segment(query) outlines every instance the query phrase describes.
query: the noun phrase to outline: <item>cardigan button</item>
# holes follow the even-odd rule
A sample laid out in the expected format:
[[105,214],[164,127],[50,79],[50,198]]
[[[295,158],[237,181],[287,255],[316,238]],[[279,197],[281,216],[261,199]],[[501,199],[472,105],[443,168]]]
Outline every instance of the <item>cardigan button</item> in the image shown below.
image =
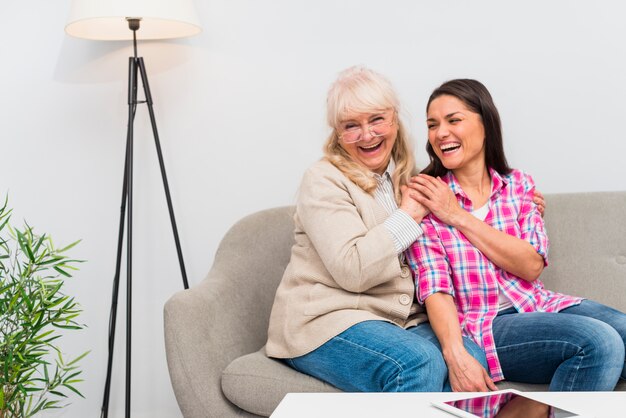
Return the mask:
[[405,266],[401,268],[401,277],[406,278],[410,278],[411,276],[410,268]]
[[408,305],[411,303],[412,299],[408,294],[402,294],[401,296],[400,294],[399,300],[402,305]]

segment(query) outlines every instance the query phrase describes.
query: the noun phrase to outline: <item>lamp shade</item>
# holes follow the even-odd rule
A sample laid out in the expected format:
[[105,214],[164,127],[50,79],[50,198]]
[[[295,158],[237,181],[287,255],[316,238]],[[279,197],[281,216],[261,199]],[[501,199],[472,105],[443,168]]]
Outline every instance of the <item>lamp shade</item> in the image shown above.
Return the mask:
[[141,18],[140,29],[137,34],[140,39],[165,39],[185,37],[198,34],[201,30],[193,0],[72,0],[70,14],[65,30],[67,34],[75,37],[96,40],[129,40],[133,38],[133,34],[128,25],[126,18]]

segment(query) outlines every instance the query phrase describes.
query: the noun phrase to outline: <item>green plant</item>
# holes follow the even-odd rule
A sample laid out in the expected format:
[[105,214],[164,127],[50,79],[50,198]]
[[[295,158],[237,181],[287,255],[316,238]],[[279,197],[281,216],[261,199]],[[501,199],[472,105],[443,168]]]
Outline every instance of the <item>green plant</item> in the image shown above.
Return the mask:
[[14,228],[9,223],[11,213],[5,201],[0,213],[0,418],[29,417],[45,409],[60,408],[68,390],[82,396],[75,386],[80,380],[81,371],[77,365],[87,352],[70,361],[64,361],[60,348],[56,344],[61,335],[58,330],[79,330],[85,326],[75,321],[81,310],[76,301],[62,292],[65,277],[71,277],[70,271],[76,269],[77,260],[70,259],[63,254],[78,243],[78,241],[61,249],[56,248],[48,235],[36,235],[31,227],[26,223],[23,229]]

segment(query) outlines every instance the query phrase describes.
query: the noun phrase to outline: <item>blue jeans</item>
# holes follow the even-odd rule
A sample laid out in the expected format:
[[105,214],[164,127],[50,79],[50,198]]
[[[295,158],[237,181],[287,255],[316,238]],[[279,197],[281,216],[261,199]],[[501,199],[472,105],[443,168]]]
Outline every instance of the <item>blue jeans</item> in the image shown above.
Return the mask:
[[504,375],[507,380],[529,383],[549,383],[550,391],[613,391],[620,377],[626,380],[625,357],[626,333],[626,314],[601,304],[585,299],[581,304],[567,308],[557,313],[516,313],[514,309],[505,310],[495,318],[493,324],[493,332],[497,352]]
[[[287,364],[299,371],[324,381],[344,391],[357,392],[431,392],[450,391],[447,368],[442,355],[439,343],[429,324],[421,324],[406,330],[389,322],[372,320],[358,323],[330,340],[315,350],[303,356],[284,360]],[[464,338],[464,344],[469,353],[474,357],[488,370],[483,351],[470,338]]]

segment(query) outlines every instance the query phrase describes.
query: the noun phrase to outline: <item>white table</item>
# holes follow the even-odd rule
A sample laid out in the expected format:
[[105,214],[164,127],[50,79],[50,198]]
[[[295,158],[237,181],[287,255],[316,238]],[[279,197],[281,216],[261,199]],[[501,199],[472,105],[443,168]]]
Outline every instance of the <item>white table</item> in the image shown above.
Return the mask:
[[[336,417],[347,418],[351,417],[364,418],[408,417],[428,418],[432,417],[451,418],[451,415],[432,406],[431,401],[445,401],[467,397],[470,393],[288,393],[271,416],[271,418],[331,418]],[[525,396],[541,401],[548,402],[560,408],[595,418],[621,418],[626,417],[626,392],[524,392]]]

